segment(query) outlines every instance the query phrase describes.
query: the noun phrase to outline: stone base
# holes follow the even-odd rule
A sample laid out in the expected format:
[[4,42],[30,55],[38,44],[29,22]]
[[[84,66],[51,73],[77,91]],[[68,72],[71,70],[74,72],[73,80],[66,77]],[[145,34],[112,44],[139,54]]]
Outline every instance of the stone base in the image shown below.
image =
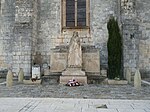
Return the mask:
[[108,84],[108,82],[107,77],[101,76],[99,75],[95,76],[91,75],[93,76],[87,76],[88,81],[87,79],[88,84]]
[[60,83],[63,84],[67,84],[69,80],[72,80],[72,78],[75,78],[78,82],[83,84],[87,84],[87,76],[78,76],[80,75],[72,76],[68,75],[70,76],[66,75],[63,75],[65,76],[60,76]]
[[74,76],[85,76],[85,72],[80,69],[82,68],[67,68],[67,70],[62,72],[62,76],[63,74],[64,76],[66,75],[69,76],[67,75]]
[[115,85],[121,85],[128,84],[128,81],[124,80],[108,80],[108,84]]
[[60,75],[52,74],[54,75],[50,75],[44,76],[42,78],[42,85],[54,85],[52,84],[56,85],[54,84],[59,84],[59,81]]
[[67,84],[68,81],[73,79],[74,78],[80,83],[87,84],[87,76],[85,76],[85,72],[80,69],[82,68],[67,68],[66,71],[64,71],[62,72],[62,76],[60,76],[60,83],[63,84]]
[[[101,74],[100,73],[100,55],[99,48],[95,48],[95,46],[89,45],[82,45],[82,69],[86,72],[93,72]],[[51,49],[52,51],[50,58],[51,62],[50,60],[51,69],[50,67],[50,72],[61,72],[66,69],[68,61],[68,54],[69,46],[65,44],[65,45],[56,46],[55,48]],[[71,69],[70,67],[69,69]]]
[[41,80],[31,81],[33,80],[23,80],[23,83],[26,84],[41,84]]

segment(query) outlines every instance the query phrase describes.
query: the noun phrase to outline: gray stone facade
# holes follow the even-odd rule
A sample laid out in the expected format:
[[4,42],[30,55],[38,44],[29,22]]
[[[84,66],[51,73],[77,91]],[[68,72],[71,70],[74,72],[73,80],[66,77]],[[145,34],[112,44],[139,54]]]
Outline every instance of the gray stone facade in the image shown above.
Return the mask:
[[141,72],[142,70],[143,74],[145,74],[150,76],[150,8],[149,10],[150,1],[146,0],[138,0],[137,7],[137,21],[139,24],[139,30],[140,34],[139,43],[139,66]]
[[[36,57],[40,55],[40,64],[47,62],[50,66],[51,58],[51,49],[59,45],[67,45],[72,35],[72,32],[77,29],[70,30],[66,29],[62,29],[62,7],[61,0],[0,0],[0,56],[0,70],[11,68],[17,75],[19,71],[19,68],[23,68],[26,76],[31,76],[31,67],[34,62],[37,62]],[[134,74],[136,68],[140,68],[141,73],[142,71],[142,76],[150,76],[150,12],[150,1],[148,0],[90,0],[90,29],[87,30],[83,29],[79,31],[79,35],[84,38],[82,38],[82,44],[88,44],[93,45],[100,50],[101,69],[107,69],[107,41],[108,37],[107,24],[110,16],[114,16],[118,19],[123,37],[123,56],[124,68],[130,68]]]

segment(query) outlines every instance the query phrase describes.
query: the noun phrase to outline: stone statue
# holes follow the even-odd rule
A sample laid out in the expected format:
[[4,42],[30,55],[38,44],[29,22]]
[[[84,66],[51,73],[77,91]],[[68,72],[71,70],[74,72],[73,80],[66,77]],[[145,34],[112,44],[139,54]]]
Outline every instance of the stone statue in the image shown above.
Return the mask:
[[82,53],[81,48],[80,39],[78,35],[78,32],[73,32],[73,35],[70,41],[69,47],[68,60],[68,67],[82,67]]

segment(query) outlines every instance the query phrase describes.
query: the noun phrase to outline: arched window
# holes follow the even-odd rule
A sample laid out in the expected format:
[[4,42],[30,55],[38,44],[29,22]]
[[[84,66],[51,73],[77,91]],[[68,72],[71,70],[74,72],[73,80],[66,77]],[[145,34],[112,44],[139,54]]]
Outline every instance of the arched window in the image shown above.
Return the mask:
[[63,28],[85,28],[89,27],[89,0],[62,0],[62,24]]

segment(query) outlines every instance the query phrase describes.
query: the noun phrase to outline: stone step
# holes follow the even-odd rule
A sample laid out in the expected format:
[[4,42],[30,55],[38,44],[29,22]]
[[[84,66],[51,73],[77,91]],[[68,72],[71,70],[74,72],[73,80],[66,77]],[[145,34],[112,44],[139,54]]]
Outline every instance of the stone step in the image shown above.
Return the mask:
[[78,81],[78,82],[83,84],[87,84],[87,76],[82,76],[76,75],[72,76],[68,75],[63,75],[61,76],[60,77],[60,83],[63,84],[67,84],[69,80],[72,80],[73,78]]
[[48,76],[43,76],[42,79],[42,84],[46,85],[49,84],[47,85],[51,84],[49,85],[54,84],[59,84],[59,79],[60,75],[46,75]]
[[[56,74],[58,75],[54,74],[56,75],[52,75],[42,76],[42,84],[46,85],[47,84],[59,84],[60,79],[60,75]],[[99,75],[95,76],[87,76],[87,84],[106,84],[107,83],[106,78],[107,80],[107,77],[101,76],[97,76]],[[72,79],[72,76],[67,76],[65,77],[70,77],[66,79],[65,83]],[[81,77],[79,76],[74,76],[77,77]]]
[[88,84],[106,84],[107,82],[107,77],[96,75],[98,76],[87,76],[87,78],[88,80],[87,79]]

